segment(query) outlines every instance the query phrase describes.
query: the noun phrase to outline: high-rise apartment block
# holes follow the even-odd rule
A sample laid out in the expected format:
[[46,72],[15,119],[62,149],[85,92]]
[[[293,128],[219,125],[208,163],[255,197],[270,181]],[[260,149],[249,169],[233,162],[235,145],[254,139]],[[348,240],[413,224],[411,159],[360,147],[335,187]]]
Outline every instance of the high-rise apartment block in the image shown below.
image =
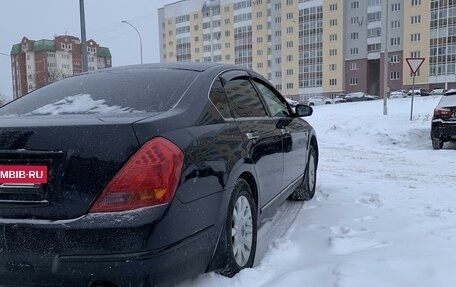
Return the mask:
[[301,100],[317,94],[333,97],[339,94],[361,91],[371,94],[384,96],[383,79],[387,75],[388,90],[407,89],[412,86],[412,75],[405,58],[426,58],[415,78],[416,85],[422,88],[456,88],[456,1],[448,0],[219,0],[182,0],[159,9],[160,55],[162,62],[183,61],[221,62],[241,65],[252,69],[269,79],[282,94]]
[[[65,35],[63,36],[57,36],[52,40],[38,40],[36,41],[23,37],[20,43],[13,45],[11,52],[12,77],[13,87],[13,95],[14,99],[22,96],[36,89],[63,78],[83,72],[82,71],[82,64],[81,41],[73,36]],[[88,40],[86,43],[88,58],[88,67],[89,71],[100,69],[112,66],[110,52],[108,48],[99,46],[94,40]]]

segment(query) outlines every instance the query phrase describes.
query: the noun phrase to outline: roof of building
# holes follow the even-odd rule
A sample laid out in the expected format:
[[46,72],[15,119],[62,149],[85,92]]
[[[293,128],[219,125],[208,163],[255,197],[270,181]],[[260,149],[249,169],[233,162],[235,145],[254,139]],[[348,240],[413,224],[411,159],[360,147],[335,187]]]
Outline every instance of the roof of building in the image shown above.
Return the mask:
[[43,51],[49,51],[54,52],[56,51],[55,47],[55,43],[54,40],[50,40],[42,39],[43,40],[39,40],[35,41],[34,46],[34,52]]
[[102,57],[106,57],[104,58],[111,57],[111,54],[109,48],[105,47],[100,47],[98,51],[98,52],[97,56]]
[[21,44],[14,44],[12,47],[10,54],[13,55],[15,55],[19,53],[20,45]]

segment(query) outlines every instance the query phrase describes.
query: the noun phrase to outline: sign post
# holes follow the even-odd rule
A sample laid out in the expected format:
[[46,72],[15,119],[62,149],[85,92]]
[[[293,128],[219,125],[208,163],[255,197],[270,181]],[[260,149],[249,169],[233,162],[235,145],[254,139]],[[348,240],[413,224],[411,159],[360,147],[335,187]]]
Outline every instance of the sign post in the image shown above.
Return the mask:
[[417,72],[425,60],[425,58],[406,58],[407,63],[413,75],[412,85],[412,89],[411,96],[412,94],[411,106],[410,121],[412,121],[413,117],[414,93],[415,95],[415,77]]

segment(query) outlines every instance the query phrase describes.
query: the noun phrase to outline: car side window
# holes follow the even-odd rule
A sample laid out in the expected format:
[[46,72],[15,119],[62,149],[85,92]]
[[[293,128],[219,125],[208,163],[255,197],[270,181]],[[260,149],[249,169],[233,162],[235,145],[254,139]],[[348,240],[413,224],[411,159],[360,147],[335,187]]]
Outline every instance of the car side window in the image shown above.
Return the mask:
[[286,117],[290,115],[291,113],[284,99],[280,97],[273,91],[268,87],[262,83],[257,80],[254,80],[255,85],[263,97],[270,112],[273,117]]
[[210,99],[223,118],[232,118],[232,115],[229,106],[228,100],[225,91],[221,82],[219,78],[217,78],[214,82],[211,88],[209,96]]
[[251,83],[246,79],[242,78],[238,78],[232,80],[225,84],[225,89],[228,99],[232,106],[237,117],[267,117],[266,111],[260,98]]

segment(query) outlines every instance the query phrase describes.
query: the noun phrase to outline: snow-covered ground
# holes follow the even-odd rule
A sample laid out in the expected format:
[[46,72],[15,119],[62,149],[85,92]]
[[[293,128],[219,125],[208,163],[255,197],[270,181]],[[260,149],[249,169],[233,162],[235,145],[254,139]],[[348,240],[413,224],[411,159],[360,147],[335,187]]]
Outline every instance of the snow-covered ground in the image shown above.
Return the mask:
[[410,122],[410,99],[393,99],[388,102],[388,116],[383,116],[382,101],[365,102],[318,106],[314,108],[314,115],[307,119],[316,129],[319,141],[320,153],[317,191],[313,200],[304,204],[288,202],[283,205],[272,221],[260,230],[260,245],[267,243],[265,250],[260,250],[256,266],[242,271],[231,279],[212,273],[184,282],[181,286],[227,287],[236,286],[336,286],[340,287],[443,286],[455,286],[456,277],[456,144],[446,143],[443,150],[433,150],[429,135],[432,112],[438,101],[438,97],[415,98],[414,119]]

